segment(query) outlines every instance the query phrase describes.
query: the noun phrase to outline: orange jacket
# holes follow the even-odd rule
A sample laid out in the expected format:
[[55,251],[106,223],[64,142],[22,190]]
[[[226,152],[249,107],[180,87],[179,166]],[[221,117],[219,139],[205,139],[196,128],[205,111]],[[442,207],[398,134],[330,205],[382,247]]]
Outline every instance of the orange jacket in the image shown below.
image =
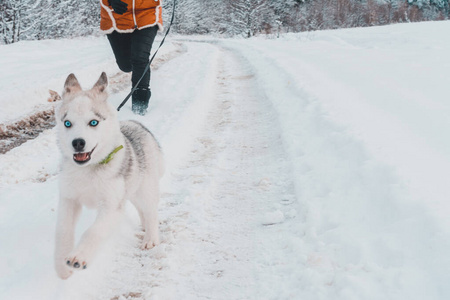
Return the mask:
[[101,8],[101,16],[100,29],[106,33],[110,33],[116,30],[117,32],[124,33],[132,32],[136,29],[141,29],[157,25],[161,31],[163,30],[162,21],[162,0],[121,0],[128,4],[128,10],[122,15],[116,14],[109,4],[108,0],[100,0]]

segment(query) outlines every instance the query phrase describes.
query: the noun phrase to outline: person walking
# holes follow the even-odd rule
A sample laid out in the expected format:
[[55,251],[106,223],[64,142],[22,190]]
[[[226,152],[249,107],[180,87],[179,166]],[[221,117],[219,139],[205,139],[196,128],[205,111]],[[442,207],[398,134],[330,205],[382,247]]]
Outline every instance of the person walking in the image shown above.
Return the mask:
[[[162,8],[162,0],[101,0],[101,14],[100,29],[106,33],[118,66],[124,72],[132,72],[132,86],[134,87],[142,76],[149,61],[150,54],[153,43],[158,30],[163,31]],[[145,74],[143,78],[132,95],[132,111],[137,114],[141,115],[145,115],[151,95],[150,84],[150,68]]]

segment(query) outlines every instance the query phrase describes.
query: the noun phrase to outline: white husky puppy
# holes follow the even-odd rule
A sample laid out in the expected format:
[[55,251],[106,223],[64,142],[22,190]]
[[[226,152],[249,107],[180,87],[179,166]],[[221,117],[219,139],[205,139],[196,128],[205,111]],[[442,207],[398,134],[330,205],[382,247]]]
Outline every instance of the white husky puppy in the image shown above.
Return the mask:
[[[92,89],[83,92],[74,74],[70,74],[66,80],[61,104],[57,110],[56,117],[58,129],[58,140],[62,155],[62,162],[60,178],[60,197],[56,230],[55,265],[58,276],[65,279],[71,275],[74,269],[85,269],[91,261],[99,245],[112,229],[115,221],[119,218],[126,199],[130,200],[138,210],[145,234],[141,248],[146,249],[159,244],[157,206],[159,199],[159,181],[163,173],[163,162],[159,145],[151,133],[140,123],[133,121],[118,122],[115,109],[107,101],[107,75],[103,73]],[[98,215],[94,223],[83,235],[78,245],[74,248],[74,229],[83,205],[98,210]]]

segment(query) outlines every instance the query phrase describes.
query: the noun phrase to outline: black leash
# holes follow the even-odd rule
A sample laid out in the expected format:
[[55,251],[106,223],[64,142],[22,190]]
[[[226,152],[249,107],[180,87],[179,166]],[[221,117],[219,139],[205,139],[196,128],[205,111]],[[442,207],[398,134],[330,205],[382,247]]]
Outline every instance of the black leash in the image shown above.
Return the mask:
[[132,89],[131,91],[122,102],[117,109],[117,111],[121,111],[120,110],[126,103],[137,88],[137,87],[145,75],[149,70],[150,69],[150,65],[161,47],[163,45],[166,38],[170,31],[170,29],[173,23],[175,15],[175,9],[177,0],[174,0],[173,5],[173,10],[171,20],[167,30],[159,46],[151,58],[144,71],[142,75],[136,84]]

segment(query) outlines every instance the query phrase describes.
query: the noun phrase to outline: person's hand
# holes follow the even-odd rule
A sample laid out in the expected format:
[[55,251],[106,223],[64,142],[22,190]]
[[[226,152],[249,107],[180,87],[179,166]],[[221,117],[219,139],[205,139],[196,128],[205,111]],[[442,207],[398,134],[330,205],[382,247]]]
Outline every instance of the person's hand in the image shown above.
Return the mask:
[[121,15],[127,11],[127,6],[129,5],[120,0],[109,0],[109,3],[113,9],[115,13],[119,14]]

